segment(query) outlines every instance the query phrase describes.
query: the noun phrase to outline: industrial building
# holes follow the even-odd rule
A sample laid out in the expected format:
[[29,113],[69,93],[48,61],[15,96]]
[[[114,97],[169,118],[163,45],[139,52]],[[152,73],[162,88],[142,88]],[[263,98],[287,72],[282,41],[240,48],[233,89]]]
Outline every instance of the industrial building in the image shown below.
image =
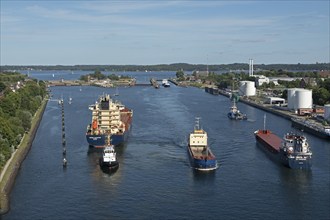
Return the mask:
[[277,97],[267,97],[266,101],[264,102],[267,104],[283,105],[285,104],[285,99]]

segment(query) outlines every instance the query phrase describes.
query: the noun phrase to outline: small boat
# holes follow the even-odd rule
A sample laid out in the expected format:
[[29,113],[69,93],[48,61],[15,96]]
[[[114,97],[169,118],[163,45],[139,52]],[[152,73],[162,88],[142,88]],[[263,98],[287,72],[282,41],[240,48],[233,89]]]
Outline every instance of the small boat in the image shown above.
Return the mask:
[[229,119],[236,120],[247,120],[247,118],[246,114],[241,113],[238,109],[236,105],[236,102],[234,98],[233,103],[233,104],[230,108],[230,110],[228,114],[227,115]]
[[165,87],[170,87],[170,85],[167,79],[163,79],[162,81],[162,85]]
[[67,103],[72,104],[72,99],[73,98],[69,97],[69,102]]
[[108,172],[112,172],[117,170],[119,166],[119,162],[117,161],[116,154],[115,150],[113,145],[109,145],[104,148],[102,156],[99,161],[100,162],[100,166],[103,171]]
[[190,135],[188,141],[188,148],[187,146],[188,155],[190,162],[192,168],[197,170],[204,171],[209,171],[214,170],[218,168],[218,164],[215,156],[208,145],[207,138],[207,134],[204,130],[200,128],[199,122],[199,118],[196,118],[196,122],[194,130]]

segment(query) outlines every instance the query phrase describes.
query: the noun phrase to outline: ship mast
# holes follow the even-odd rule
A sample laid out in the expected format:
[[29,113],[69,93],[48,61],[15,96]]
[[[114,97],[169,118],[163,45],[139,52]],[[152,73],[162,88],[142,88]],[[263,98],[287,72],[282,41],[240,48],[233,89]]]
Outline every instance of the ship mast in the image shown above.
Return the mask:
[[201,118],[199,117],[194,118],[196,119],[195,122],[195,130],[200,130],[200,123],[199,123]]
[[266,114],[264,114],[264,124],[263,129],[265,132],[266,128]]

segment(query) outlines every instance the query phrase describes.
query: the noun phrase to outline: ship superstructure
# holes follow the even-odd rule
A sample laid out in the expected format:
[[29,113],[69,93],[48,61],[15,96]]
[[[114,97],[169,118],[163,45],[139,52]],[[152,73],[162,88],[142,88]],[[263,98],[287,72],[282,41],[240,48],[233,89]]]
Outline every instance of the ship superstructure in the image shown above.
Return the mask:
[[89,108],[92,112],[92,123],[88,125],[87,130],[86,137],[88,142],[90,146],[99,147],[103,147],[106,143],[106,139],[107,135],[110,135],[112,145],[118,145],[124,141],[130,128],[132,120],[133,111],[127,108],[119,102],[111,99],[110,95],[102,95],[95,104],[89,106]]

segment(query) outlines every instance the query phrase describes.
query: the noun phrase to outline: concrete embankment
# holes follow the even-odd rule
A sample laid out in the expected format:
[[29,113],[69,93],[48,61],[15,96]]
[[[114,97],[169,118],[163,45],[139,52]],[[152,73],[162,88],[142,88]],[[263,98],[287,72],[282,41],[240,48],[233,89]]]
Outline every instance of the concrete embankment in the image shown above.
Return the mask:
[[[329,139],[329,136],[322,130],[324,129],[321,123],[317,123],[313,126],[308,126],[303,123],[295,122],[295,120],[300,118],[295,114],[291,112],[283,110],[277,109],[276,109],[270,105],[260,104],[255,102],[251,100],[242,98],[240,101],[241,102],[260,109],[282,117],[292,122],[292,126],[305,131],[314,135],[322,138]],[[217,94],[223,95],[229,97],[229,94],[224,91],[219,89]],[[307,119],[303,119],[306,120],[310,123],[312,123],[312,121]],[[209,90],[204,90],[206,91],[210,93]]]
[[[288,113],[281,112],[280,110],[274,109],[268,106],[264,106],[266,105],[256,103],[247,99],[242,98],[241,100],[240,98],[240,102],[242,102],[249,105],[263,110],[274,114],[282,117],[288,120],[291,120],[292,116]],[[219,90],[219,94],[223,95],[227,97],[230,95],[221,90]]]
[[26,157],[30,149],[38,128],[44,112],[48,101],[45,97],[42,104],[36,113],[32,121],[31,128],[28,133],[24,135],[18,148],[12,155],[1,172],[0,185],[0,215],[2,215],[9,211],[9,196],[15,181],[15,179],[19,171],[20,167],[22,163]]

